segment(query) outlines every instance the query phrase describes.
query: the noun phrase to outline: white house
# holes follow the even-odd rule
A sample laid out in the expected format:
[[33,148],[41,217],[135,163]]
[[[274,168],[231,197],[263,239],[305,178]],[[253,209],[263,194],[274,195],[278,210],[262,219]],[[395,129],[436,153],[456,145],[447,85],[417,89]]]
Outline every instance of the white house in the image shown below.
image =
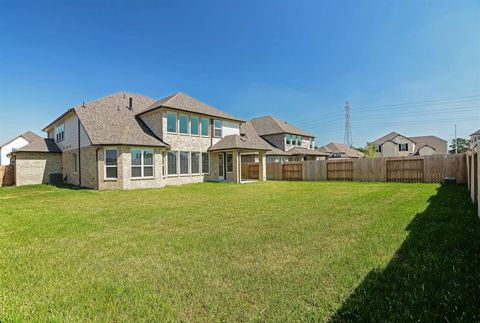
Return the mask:
[[11,152],[23,147],[42,138],[29,130],[28,132],[18,136],[4,144],[0,148],[0,166],[10,165],[10,159],[8,156]]

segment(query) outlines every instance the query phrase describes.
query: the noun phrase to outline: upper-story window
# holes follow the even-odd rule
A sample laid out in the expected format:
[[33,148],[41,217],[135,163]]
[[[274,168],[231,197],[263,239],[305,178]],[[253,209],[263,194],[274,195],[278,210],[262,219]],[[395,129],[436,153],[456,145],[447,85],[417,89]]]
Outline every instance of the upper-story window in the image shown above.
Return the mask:
[[189,120],[188,115],[182,114],[180,114],[179,117],[179,133],[182,134],[188,134],[189,132],[188,126]]
[[198,136],[199,134],[199,117],[197,116],[191,116],[190,120],[191,126],[191,135]]
[[167,112],[167,132],[174,133],[178,132],[177,131],[177,113],[173,112]]
[[65,129],[63,121],[62,123],[61,123],[55,127],[55,138],[56,142],[59,142],[64,140],[65,138]]
[[302,136],[297,136],[297,145],[301,146],[302,142]]
[[207,118],[201,118],[201,132],[202,136],[204,136],[208,137],[209,135],[209,119]]
[[294,145],[296,144],[296,139],[297,141],[296,136],[297,135],[291,135],[291,144]]
[[405,144],[399,144],[399,151],[408,151],[408,143],[403,143]]
[[382,145],[375,145],[375,151],[379,153],[380,152],[382,152]]
[[287,145],[291,144],[291,135],[289,134],[287,134],[285,135],[286,139],[286,144],[289,144]]
[[214,137],[219,138],[223,137],[222,136],[222,122],[223,121],[215,119],[217,120],[214,120]]

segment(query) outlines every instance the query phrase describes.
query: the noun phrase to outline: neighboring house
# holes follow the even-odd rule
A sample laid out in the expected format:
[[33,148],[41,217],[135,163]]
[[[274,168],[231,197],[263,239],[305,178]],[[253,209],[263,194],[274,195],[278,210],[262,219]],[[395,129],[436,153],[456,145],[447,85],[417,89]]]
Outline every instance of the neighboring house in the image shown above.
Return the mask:
[[425,136],[407,137],[395,132],[392,132],[372,142],[375,146],[376,156],[383,157],[392,157],[401,156],[420,155],[448,154],[448,142],[435,136]]
[[18,136],[4,144],[0,148],[0,166],[10,165],[10,157],[8,156],[11,152],[19,149],[29,144],[41,139],[41,137],[30,131],[28,131],[23,134]]
[[[262,138],[269,146],[271,150],[267,153],[267,161],[271,162],[276,161],[314,160],[319,159],[325,159],[329,154],[316,150],[314,144],[314,135],[287,123],[273,116],[270,115],[253,119],[246,123],[253,128],[258,136]],[[256,157],[252,155],[241,159],[244,161],[256,161]]]
[[64,113],[44,128],[49,137],[40,144],[30,144],[13,153],[15,157],[17,185],[49,182],[49,175],[60,173],[66,183],[97,189],[124,189],[161,187],[167,185],[208,181],[233,181],[237,182],[241,181],[240,154],[247,152],[254,152],[260,156],[259,180],[266,180],[265,153],[270,148],[261,140],[251,135],[239,133],[243,120],[201,102],[183,93],[177,93],[157,101],[145,96],[126,92],[119,92],[70,109]]
[[480,129],[475,132],[471,134],[470,133],[471,143],[474,144],[480,141]]
[[333,142],[319,148],[319,151],[324,152],[329,154],[329,159],[336,158],[363,158],[365,155],[361,152],[344,144],[340,143],[333,143]]

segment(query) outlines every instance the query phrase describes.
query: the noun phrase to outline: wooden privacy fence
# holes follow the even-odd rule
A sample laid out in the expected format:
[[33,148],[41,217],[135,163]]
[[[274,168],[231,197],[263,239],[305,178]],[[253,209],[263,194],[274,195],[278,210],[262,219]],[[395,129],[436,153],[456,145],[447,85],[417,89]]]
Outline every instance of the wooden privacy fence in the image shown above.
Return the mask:
[[267,180],[295,180],[316,181],[327,180],[358,181],[424,182],[431,183],[439,183],[443,182],[445,177],[455,177],[458,183],[467,183],[467,175],[466,154],[458,154],[456,155],[443,155],[373,158],[309,161],[285,163],[269,163],[266,168],[267,176]]
[[0,186],[11,186],[15,184],[15,170],[14,165],[8,165],[6,166],[0,166]]
[[259,167],[258,163],[250,162],[248,163],[242,163],[241,166],[241,173],[242,179],[259,179]]

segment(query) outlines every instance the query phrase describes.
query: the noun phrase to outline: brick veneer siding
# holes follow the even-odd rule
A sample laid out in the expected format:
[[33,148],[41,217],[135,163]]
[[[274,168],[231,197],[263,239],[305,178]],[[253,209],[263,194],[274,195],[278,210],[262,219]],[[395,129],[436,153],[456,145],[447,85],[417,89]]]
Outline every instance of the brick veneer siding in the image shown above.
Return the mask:
[[15,165],[16,177],[16,185],[19,186],[37,184],[46,184],[50,183],[50,174],[57,173],[62,173],[62,153],[47,153],[25,152],[17,152],[16,155]]

